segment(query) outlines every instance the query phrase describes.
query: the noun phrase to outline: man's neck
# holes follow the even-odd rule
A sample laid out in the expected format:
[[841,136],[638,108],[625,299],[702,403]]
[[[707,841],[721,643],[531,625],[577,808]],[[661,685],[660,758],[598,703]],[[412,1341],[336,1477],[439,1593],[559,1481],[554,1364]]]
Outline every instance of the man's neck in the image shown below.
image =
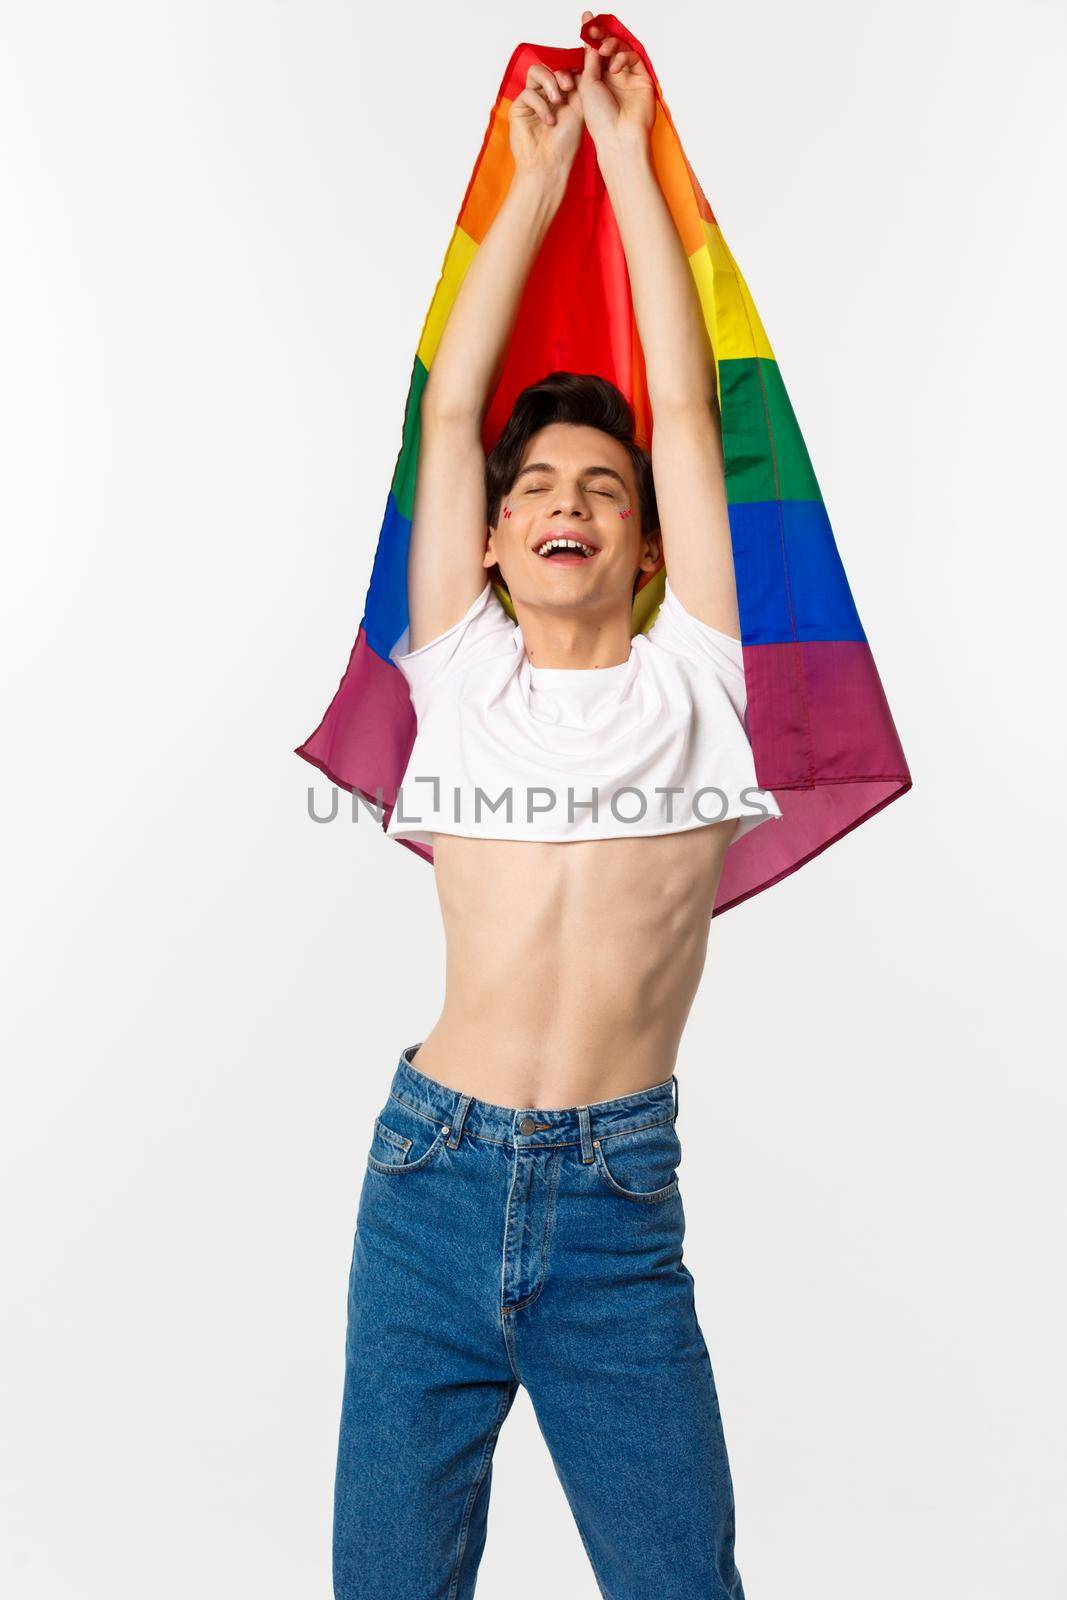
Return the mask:
[[631,655],[632,610],[615,605],[594,608],[585,606],[566,611],[556,607],[534,605],[513,601],[526,655],[532,666],[542,668],[587,669],[592,670],[624,664]]

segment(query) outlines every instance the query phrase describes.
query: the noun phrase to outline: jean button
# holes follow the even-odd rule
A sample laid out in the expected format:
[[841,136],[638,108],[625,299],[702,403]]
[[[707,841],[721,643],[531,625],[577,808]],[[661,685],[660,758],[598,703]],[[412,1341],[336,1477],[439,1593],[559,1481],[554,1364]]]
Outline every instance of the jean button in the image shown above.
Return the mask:
[[526,1136],[536,1130],[536,1124],[534,1120],[528,1117],[524,1117],[519,1126],[519,1131]]

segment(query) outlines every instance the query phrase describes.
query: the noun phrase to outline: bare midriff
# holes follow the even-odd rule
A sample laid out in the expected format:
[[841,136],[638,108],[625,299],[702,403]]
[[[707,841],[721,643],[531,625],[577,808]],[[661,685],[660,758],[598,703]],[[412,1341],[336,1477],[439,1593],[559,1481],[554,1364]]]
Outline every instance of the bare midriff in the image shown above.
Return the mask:
[[561,1109],[633,1093],[669,1080],[706,959],[712,908],[736,818],[684,831],[642,838],[550,842],[487,840],[443,834],[433,835],[436,879],[446,938],[446,982],[443,1012],[413,1058],[416,1069],[460,1092],[509,1108]]

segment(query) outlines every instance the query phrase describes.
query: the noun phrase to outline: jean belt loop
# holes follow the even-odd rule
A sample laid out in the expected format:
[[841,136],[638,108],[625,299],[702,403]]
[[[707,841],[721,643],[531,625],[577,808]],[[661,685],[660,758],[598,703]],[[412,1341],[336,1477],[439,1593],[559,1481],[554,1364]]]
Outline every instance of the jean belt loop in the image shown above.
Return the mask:
[[590,1115],[588,1105],[582,1105],[577,1108],[578,1112],[581,1140],[581,1153],[583,1163],[588,1164],[594,1160],[591,1132]]
[[453,1150],[457,1148],[462,1134],[468,1110],[473,1097],[468,1094],[462,1094],[460,1098],[456,1110],[450,1135],[447,1141],[448,1147]]

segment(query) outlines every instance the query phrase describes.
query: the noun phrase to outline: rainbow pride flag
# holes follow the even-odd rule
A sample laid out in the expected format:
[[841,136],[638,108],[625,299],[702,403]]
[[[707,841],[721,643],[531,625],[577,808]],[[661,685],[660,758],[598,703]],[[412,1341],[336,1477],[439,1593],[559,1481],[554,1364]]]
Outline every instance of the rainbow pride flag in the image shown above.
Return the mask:
[[[600,13],[582,32],[597,24],[639,53],[657,89],[657,112],[651,140],[655,171],[691,267],[717,363],[727,490],[747,686],[749,731],[758,783],[774,793],[784,820],[752,830],[728,851],[713,916],[782,879],[910,789],[911,778],[869,645],[857,612],[812,465],[766,332],[744,280],[684,152],[646,50],[613,15]],[[415,356],[401,441],[357,636],[344,674],[320,724],[296,752],[342,787],[384,805],[383,829],[392,812],[416,732],[407,684],[388,654],[408,625],[406,567],[418,455],[420,397],[455,296],[511,182],[508,112],[533,62],[581,74],[583,50],[520,44],[508,62],[460,209]],[[613,381],[634,405],[640,441],[648,448],[653,422],[622,244],[588,131],[573,164],[566,194],[528,278],[501,377],[484,420],[483,447],[492,449],[522,388],[557,368],[596,373]],[[644,574],[633,604],[633,633],[650,628],[664,596],[664,572]],[[401,837],[397,842],[432,861],[432,849]],[[514,620],[510,595],[497,583],[498,597]]]

